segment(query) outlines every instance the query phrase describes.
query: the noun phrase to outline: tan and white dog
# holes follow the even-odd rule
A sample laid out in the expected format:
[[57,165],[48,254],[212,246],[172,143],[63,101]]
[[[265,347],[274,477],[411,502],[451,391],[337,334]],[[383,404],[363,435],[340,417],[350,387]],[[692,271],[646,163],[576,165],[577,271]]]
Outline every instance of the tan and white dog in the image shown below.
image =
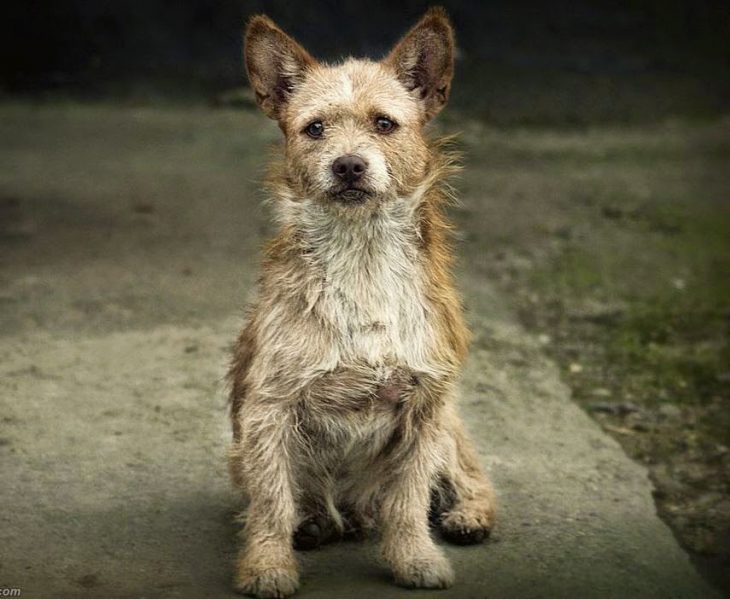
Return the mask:
[[382,554],[399,585],[441,589],[453,583],[452,567],[431,536],[429,515],[446,539],[462,544],[482,541],[494,523],[495,498],[456,411],[457,380],[469,345],[461,304],[452,282],[448,224],[442,211],[449,198],[446,179],[456,168],[443,143],[426,139],[423,126],[446,105],[452,79],[454,46],[452,28],[443,9],[430,9],[381,62],[349,59],[331,66],[318,62],[265,16],[252,17],[245,34],[245,63],[258,103],[267,115],[277,120],[286,140],[279,160],[272,168],[269,187],[280,231],[266,250],[258,297],[236,347],[230,372],[233,433],[230,470],[249,502],[235,581],[237,590],[260,597],[285,597],[296,591],[299,579],[293,546],[313,547],[356,530],[375,529],[381,533]]

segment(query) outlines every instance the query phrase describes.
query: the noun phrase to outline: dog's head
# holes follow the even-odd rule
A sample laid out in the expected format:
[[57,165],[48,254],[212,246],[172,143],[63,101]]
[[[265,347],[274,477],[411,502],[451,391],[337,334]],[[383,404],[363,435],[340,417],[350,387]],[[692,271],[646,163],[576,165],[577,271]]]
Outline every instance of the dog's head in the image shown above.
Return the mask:
[[245,38],[245,64],[258,104],[268,116],[277,120],[286,138],[287,181],[298,199],[349,205],[407,197],[414,193],[428,169],[428,149],[422,127],[442,109],[448,98],[453,71],[454,46],[452,29],[444,10],[437,8],[428,11],[381,62],[349,59],[337,65],[322,64],[265,16],[253,17],[247,27]]

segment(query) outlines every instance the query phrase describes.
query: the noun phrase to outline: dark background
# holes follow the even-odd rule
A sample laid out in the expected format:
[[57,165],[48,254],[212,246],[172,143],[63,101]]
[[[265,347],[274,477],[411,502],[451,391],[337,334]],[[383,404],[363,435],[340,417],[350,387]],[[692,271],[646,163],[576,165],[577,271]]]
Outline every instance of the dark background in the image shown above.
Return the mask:
[[[679,114],[710,117],[723,109],[729,97],[730,3],[722,1],[642,0],[611,2],[493,0],[482,2],[443,1],[457,27],[460,52],[459,84],[455,86],[455,102],[498,124],[517,122],[583,123],[599,121],[638,121],[660,119]],[[302,2],[280,1],[191,0],[183,3],[169,0],[26,0],[5,3],[0,34],[1,53],[0,88],[4,94],[68,94],[76,96],[111,96],[131,101],[208,99],[241,84],[241,30],[248,15],[265,11],[318,56],[331,59],[343,54],[380,56],[431,3],[418,1],[352,0]]]

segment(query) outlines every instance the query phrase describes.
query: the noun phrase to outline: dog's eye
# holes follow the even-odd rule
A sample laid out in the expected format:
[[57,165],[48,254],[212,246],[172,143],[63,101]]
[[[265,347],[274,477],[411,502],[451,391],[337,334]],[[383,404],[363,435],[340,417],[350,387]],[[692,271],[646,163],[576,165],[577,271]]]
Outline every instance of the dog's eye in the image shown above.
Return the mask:
[[390,119],[383,116],[378,116],[375,121],[376,128],[378,132],[383,134],[392,132],[396,128],[396,123]]
[[324,124],[320,121],[314,121],[308,125],[305,129],[306,134],[313,138],[317,138],[321,137],[324,131]]

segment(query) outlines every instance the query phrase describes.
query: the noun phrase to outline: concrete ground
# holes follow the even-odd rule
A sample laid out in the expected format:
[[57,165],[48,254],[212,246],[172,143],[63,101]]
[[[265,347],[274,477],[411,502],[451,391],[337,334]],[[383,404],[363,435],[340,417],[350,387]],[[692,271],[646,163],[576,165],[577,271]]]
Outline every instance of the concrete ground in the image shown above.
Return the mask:
[[[227,480],[225,456],[229,435],[222,375],[247,299],[253,294],[260,244],[270,230],[257,189],[267,143],[277,138],[277,129],[255,113],[185,109],[147,109],[73,105],[57,107],[7,104],[0,106],[0,534],[0,588],[20,588],[24,597],[209,597],[229,595],[238,501]],[[696,573],[666,526],[656,517],[648,476],[573,403],[555,367],[511,316],[509,302],[470,269],[477,249],[468,240],[460,245],[462,269],[459,277],[476,337],[463,383],[463,412],[500,494],[501,518],[491,541],[481,547],[447,548],[458,577],[453,589],[441,592],[405,591],[391,585],[372,545],[347,543],[304,555],[301,597],[711,597],[715,594]],[[479,237],[480,222],[473,220],[465,239]],[[472,184],[470,202],[480,201]]]

